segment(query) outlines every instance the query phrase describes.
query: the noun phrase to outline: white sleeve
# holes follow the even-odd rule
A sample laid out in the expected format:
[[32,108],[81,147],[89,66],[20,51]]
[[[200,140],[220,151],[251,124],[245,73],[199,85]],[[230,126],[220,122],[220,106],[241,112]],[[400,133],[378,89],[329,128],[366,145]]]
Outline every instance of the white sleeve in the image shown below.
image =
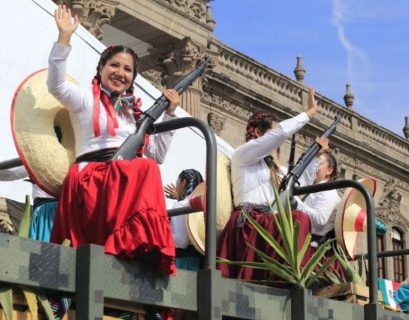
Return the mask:
[[239,164],[245,166],[253,164],[259,161],[265,157],[271,154],[271,152],[277,148],[291,135],[303,127],[310,119],[308,115],[304,112],[292,118],[280,122],[277,127],[268,131],[262,136],[256,139],[251,140],[238,147],[233,155]]
[[[320,163],[320,159],[316,157],[314,157],[314,158],[303,172],[298,180],[301,187],[304,186],[312,185],[315,179]],[[278,167],[278,175],[282,177],[283,177],[288,174],[288,168],[283,166]]]
[[[180,248],[183,249],[187,247],[190,243],[190,240],[187,231],[187,215],[179,215],[181,216],[176,216],[171,218],[171,226],[172,228],[175,245],[176,248]],[[182,201],[177,202],[173,205],[173,209],[187,207],[188,205],[187,199]]]
[[86,95],[86,91],[82,88],[65,80],[66,62],[71,49],[71,46],[64,46],[57,43],[54,43],[53,47],[50,53],[48,62],[49,66],[47,84],[49,92],[71,112],[78,112],[84,109],[84,103]]
[[308,165],[298,180],[301,187],[304,186],[312,185],[314,182],[320,163],[320,158],[316,157],[314,157],[314,158]]
[[29,175],[28,174],[24,166],[20,166],[18,167],[2,170],[0,170],[0,181],[12,181],[22,179],[27,177]]
[[[163,132],[159,134],[155,134],[150,136],[150,140],[149,144],[145,150],[144,154],[148,157],[154,159],[157,163],[161,164],[164,162],[167,152],[168,148],[170,145],[174,135],[174,131],[166,131],[168,132]],[[162,121],[167,121],[175,118],[166,114],[163,115]]]
[[316,193],[316,197],[314,203],[314,207],[310,207],[303,202],[297,197],[295,197],[298,203],[297,210],[300,210],[308,214],[312,224],[314,224],[317,226],[323,226],[327,224],[330,218],[333,211],[339,202],[340,200],[336,194],[326,191]]

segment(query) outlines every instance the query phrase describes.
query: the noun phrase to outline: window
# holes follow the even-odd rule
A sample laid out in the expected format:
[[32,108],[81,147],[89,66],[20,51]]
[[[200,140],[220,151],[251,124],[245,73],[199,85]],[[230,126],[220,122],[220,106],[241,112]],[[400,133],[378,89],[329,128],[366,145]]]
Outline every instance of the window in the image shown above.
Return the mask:
[[[401,282],[405,279],[405,268],[403,255],[399,255],[401,256],[397,256],[393,257],[394,275],[394,281]],[[403,233],[396,228],[392,228],[392,244],[393,250],[401,250],[404,248]]]
[[[384,258],[378,258],[378,262],[377,260],[378,266],[378,277],[386,279],[386,275],[385,260]],[[377,234],[377,252],[380,252],[385,251],[384,240],[384,235]]]

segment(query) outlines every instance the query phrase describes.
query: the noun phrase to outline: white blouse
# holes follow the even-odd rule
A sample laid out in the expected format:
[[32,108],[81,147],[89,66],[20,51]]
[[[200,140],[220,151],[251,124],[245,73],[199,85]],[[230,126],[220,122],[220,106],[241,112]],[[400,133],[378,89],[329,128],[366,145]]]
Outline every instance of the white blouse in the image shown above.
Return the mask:
[[[298,204],[297,209],[302,211],[309,215],[311,226],[311,233],[318,235],[324,235],[335,228],[335,224],[336,208],[340,202],[340,198],[336,190],[328,190],[309,194],[305,201],[303,202],[296,197]],[[318,183],[323,183],[328,181],[322,181]]]
[[[187,229],[187,215],[180,215],[171,218],[171,225],[176,249],[177,248],[185,249],[189,245],[191,244]],[[180,208],[189,207],[189,196],[184,199],[173,204],[173,209]]]
[[[26,178],[28,177],[28,173],[24,166],[19,166],[12,168],[8,169],[0,170],[0,181],[12,181]],[[33,183],[32,186],[32,197],[33,199],[40,198],[54,198],[54,197],[50,195],[43,190],[37,185]]]
[[263,159],[269,155],[277,148],[290,136],[303,127],[311,118],[304,112],[294,117],[280,122],[277,127],[268,131],[262,136],[256,139],[253,139],[243,144],[236,149],[232,157],[232,182],[234,202],[235,207],[246,203],[250,203],[262,205],[268,205],[272,203],[274,199],[274,194],[272,186],[270,170]]
[[[49,58],[49,70],[47,83],[49,92],[55,96],[69,111],[70,118],[73,128],[76,141],[76,157],[86,153],[102,149],[119,147],[129,135],[135,132],[135,121],[130,122],[127,118],[117,115],[118,125],[115,136],[111,136],[107,129],[107,116],[105,108],[101,103],[99,120],[101,133],[99,137],[94,137],[93,118],[93,99],[92,90],[84,88],[66,81],[65,79],[66,61],[72,47],[54,43]],[[170,143],[174,132],[166,132],[159,134],[150,136],[150,143],[145,150],[145,155],[153,159],[159,163],[163,163],[167,151],[167,147]],[[162,120],[168,120],[174,118],[165,113]]]

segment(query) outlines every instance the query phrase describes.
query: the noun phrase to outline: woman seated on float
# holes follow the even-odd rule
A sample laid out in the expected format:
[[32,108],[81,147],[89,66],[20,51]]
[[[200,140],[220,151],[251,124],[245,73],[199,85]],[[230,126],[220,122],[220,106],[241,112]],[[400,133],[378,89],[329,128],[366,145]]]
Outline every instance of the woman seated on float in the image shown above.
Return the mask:
[[[302,128],[313,117],[317,110],[317,104],[314,97],[315,90],[310,88],[308,94],[308,110],[292,118],[276,123],[271,114],[259,112],[251,116],[248,122],[246,130],[246,142],[237,148],[232,157],[232,169],[231,176],[235,209],[225,227],[219,239],[218,256],[233,261],[257,261],[257,255],[247,244],[255,247],[273,257],[277,254],[258,234],[256,230],[244,217],[242,210],[247,210],[256,221],[273,235],[277,234],[275,223],[271,211],[271,206],[274,200],[273,186],[278,189],[278,179],[276,170],[266,164],[271,162],[264,159],[269,156],[290,136]],[[268,271],[249,268],[221,263],[219,267],[224,277],[247,279],[267,279],[269,275]],[[310,231],[310,224],[308,216],[300,211],[293,211],[293,217],[300,225],[300,232],[299,245],[302,245],[306,236]],[[315,176],[319,163],[319,158],[313,160],[307,169],[302,180],[304,184],[311,184]]]
[[[188,215],[179,215],[171,218],[171,223],[176,249],[176,267],[184,270],[197,271],[203,266],[203,257],[194,247],[191,242],[187,228],[188,219]],[[165,186],[164,190],[166,198],[178,200],[173,205],[174,209],[178,208],[189,207],[190,196],[196,187],[203,182],[203,178],[200,172],[194,169],[186,169],[181,172],[178,177],[175,185],[172,184]]]
[[[49,57],[49,71],[47,84],[50,92],[68,109],[76,141],[76,162],[71,167],[65,179],[60,196],[51,239],[54,243],[61,243],[68,238],[74,247],[91,243],[104,246],[106,253],[123,256],[155,265],[159,271],[169,274],[175,274],[175,250],[170,225],[168,220],[160,173],[157,162],[163,163],[173,132],[165,132],[151,137],[141,152],[153,160],[141,157],[131,160],[109,161],[111,157],[128,136],[135,132],[137,120],[141,113],[140,108],[141,102],[133,94],[133,83],[137,74],[138,58],[132,49],[122,46],[111,46],[102,52],[91,88],[82,88],[65,80],[67,59],[71,49],[70,40],[79,23],[64,6],[59,6],[55,13],[55,19],[59,32],[58,40],[54,44]],[[164,95],[171,103],[162,120],[172,119],[180,98],[175,90],[165,90]]]

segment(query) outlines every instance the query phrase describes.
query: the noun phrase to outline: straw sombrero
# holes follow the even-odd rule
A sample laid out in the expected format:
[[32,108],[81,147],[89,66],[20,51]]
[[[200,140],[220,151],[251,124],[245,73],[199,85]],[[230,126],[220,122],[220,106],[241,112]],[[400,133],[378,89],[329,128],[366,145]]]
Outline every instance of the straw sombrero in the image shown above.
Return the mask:
[[[11,124],[13,136],[17,151],[32,180],[43,189],[54,196],[58,196],[63,180],[67,173],[70,165],[74,161],[75,153],[75,140],[68,112],[48,91],[46,83],[48,73],[48,69],[42,69],[34,73],[25,79],[19,86],[14,96],[11,108]],[[61,132],[61,143],[57,137],[57,131]],[[74,82],[71,78],[67,80]]]
[[[217,238],[225,226],[233,209],[233,205],[231,192],[230,171],[230,160],[225,155],[218,151],[217,156],[217,188],[216,219]],[[187,229],[190,240],[194,246],[200,253],[204,254],[205,250],[205,221],[203,212],[196,212],[198,213],[189,214],[187,220]],[[205,183],[201,183],[195,188],[190,197],[190,206],[194,208],[205,210],[205,192],[206,188]]]
[[[348,188],[345,192],[339,206],[338,207],[335,220],[335,230],[336,238],[350,259],[354,260],[356,249],[357,237],[359,232],[366,232],[366,219],[367,215],[365,199],[359,191],[353,188]],[[376,181],[373,177],[358,180],[366,189],[367,189],[372,197],[376,194]]]

